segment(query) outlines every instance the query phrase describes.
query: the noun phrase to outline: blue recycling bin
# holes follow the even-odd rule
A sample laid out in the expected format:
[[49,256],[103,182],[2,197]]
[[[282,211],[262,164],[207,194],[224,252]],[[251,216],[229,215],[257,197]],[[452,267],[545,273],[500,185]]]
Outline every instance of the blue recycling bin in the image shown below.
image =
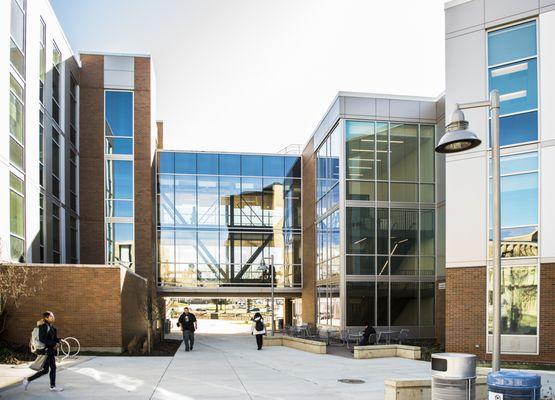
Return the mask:
[[515,371],[501,371],[488,374],[487,382],[489,393],[489,399],[500,400],[540,400],[541,388],[541,377],[537,374]]

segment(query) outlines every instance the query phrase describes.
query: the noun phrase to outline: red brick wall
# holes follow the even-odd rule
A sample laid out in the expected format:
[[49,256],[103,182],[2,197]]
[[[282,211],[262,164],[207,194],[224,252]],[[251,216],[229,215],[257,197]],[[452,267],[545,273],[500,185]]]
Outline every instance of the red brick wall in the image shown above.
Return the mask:
[[80,150],[79,173],[80,179],[79,183],[80,213],[80,262],[86,264],[101,264],[105,263],[104,246],[104,166],[103,162],[104,146],[104,61],[103,55],[91,55],[81,54],[82,65],[80,87]]
[[[145,329],[122,318],[122,311],[136,320],[139,308],[138,298],[145,295],[146,284],[143,279],[122,268],[100,265],[66,265],[34,264],[29,266],[38,270],[45,280],[34,295],[23,299],[18,309],[13,312],[9,325],[2,338],[13,342],[27,344],[32,330],[46,309],[55,313],[59,337],[75,336],[84,349],[118,351],[126,348],[128,341],[133,335],[144,336]],[[15,266],[21,268],[20,264]]]
[[303,176],[302,204],[303,250],[303,279],[302,302],[302,317],[303,323],[316,324],[316,268],[315,264],[316,256],[316,235],[314,222],[316,213],[315,206],[315,173],[316,156],[313,150],[313,139],[310,140],[302,154],[302,178]]
[[[470,268],[446,268],[446,351],[476,354],[481,359],[491,360],[491,355],[486,354],[486,267],[472,267]],[[510,361],[555,363],[555,300],[555,264],[541,264],[540,279],[539,355],[522,355],[502,354],[501,361]]]

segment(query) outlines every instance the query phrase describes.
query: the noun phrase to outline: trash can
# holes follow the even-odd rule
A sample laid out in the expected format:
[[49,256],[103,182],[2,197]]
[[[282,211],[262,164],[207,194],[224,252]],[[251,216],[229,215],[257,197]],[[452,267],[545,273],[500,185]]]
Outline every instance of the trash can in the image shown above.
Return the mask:
[[431,366],[432,372],[432,400],[474,400],[476,391],[475,382],[476,384],[476,356],[471,354],[455,353],[437,353],[432,355],[432,362]]
[[165,334],[169,334],[171,331],[171,320],[166,318],[164,326],[164,330]]
[[219,319],[219,314],[214,312],[212,313],[210,313],[210,319]]
[[279,318],[278,321],[278,330],[282,331],[283,329],[284,331],[284,320],[283,318]]
[[488,374],[487,382],[489,393],[489,399],[500,400],[539,400],[541,392],[541,377],[537,374],[515,371],[500,371]]

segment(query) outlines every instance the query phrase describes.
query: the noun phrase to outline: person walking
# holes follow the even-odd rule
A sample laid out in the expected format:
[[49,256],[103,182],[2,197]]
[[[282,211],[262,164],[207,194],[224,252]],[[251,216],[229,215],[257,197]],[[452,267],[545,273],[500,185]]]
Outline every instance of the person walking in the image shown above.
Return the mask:
[[257,350],[261,350],[263,345],[263,336],[266,332],[265,324],[261,314],[257,312],[252,319],[251,334],[255,335],[256,339],[257,346]]
[[194,314],[190,313],[188,307],[185,307],[183,312],[180,316],[178,320],[177,326],[180,327],[183,333],[183,338],[185,345],[185,351],[193,351],[194,339],[194,333],[197,328],[197,320]]
[[55,361],[56,349],[61,340],[57,336],[57,329],[52,325],[55,321],[55,317],[53,313],[49,311],[43,312],[43,318],[37,322],[37,326],[39,326],[39,341],[44,344],[44,349],[38,349],[36,354],[42,355],[46,355],[42,369],[30,377],[24,379],[22,384],[25,391],[31,382],[44,375],[49,373],[50,383],[50,390],[56,392],[60,392],[64,389],[56,385],[56,359]]

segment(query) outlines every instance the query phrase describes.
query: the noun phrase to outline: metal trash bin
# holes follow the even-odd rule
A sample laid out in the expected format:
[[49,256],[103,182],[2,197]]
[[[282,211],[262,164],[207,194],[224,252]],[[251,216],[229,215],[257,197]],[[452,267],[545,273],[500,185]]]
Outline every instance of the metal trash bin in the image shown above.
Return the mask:
[[438,353],[432,355],[432,400],[474,400],[476,395],[476,356],[471,354],[455,353]]
[[537,374],[515,371],[500,371],[488,374],[487,382],[489,393],[489,399],[502,400],[539,400],[541,393],[541,377]]
[[165,334],[169,334],[171,331],[171,321],[170,319],[166,319],[165,321],[164,328],[164,332]]

